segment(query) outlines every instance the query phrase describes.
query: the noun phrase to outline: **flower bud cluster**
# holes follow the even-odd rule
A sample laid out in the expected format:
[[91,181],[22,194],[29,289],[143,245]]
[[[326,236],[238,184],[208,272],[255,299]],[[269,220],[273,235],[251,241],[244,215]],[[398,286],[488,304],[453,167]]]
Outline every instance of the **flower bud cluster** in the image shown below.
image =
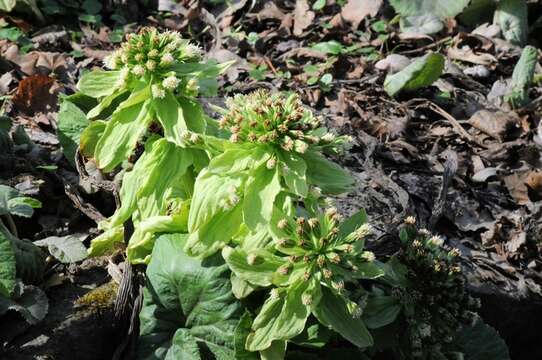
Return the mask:
[[424,229],[416,229],[415,221],[405,221],[408,238],[403,243],[398,259],[408,270],[407,275],[409,286],[404,288],[396,288],[392,293],[406,306],[415,310],[411,313],[406,315],[406,325],[408,336],[410,340],[410,353],[412,359],[425,359],[427,354],[433,354],[439,349],[443,349],[463,325],[467,325],[477,307],[476,301],[468,295],[465,289],[465,280],[459,262],[459,249],[452,249],[444,245],[443,239]]
[[[285,268],[296,267],[303,267],[303,280],[308,281],[315,275],[337,294],[343,294],[346,282],[356,277],[361,264],[375,261],[375,256],[373,252],[363,250],[363,239],[371,233],[371,227],[367,224],[363,224],[349,234],[339,234],[341,216],[336,208],[330,207],[312,217],[303,217],[283,218],[277,221],[275,225],[281,235],[275,244],[278,252],[284,254],[285,264],[277,269],[278,275],[289,275]],[[351,274],[346,278],[345,273]],[[294,257],[288,254],[296,254]]]
[[229,110],[219,121],[220,128],[229,130],[231,134],[230,140],[235,143],[247,143],[270,144],[281,148],[286,151],[291,151],[304,154],[311,146],[327,146],[339,141],[344,141],[343,137],[337,137],[321,127],[321,121],[314,117],[311,111],[305,108],[296,94],[286,96],[280,93],[271,93],[266,90],[259,90],[247,95],[237,95],[228,99],[226,104]]
[[[114,52],[104,60],[106,67],[113,70],[121,70],[121,76],[116,86],[120,87],[125,86],[129,78],[153,80],[152,95],[156,98],[163,98],[166,91],[175,91],[182,82],[172,70],[172,66],[178,64],[201,61],[202,57],[201,49],[182,38],[180,34],[172,31],[160,32],[154,28],[144,28],[137,34],[131,34],[127,36],[127,41],[122,44],[120,49]],[[197,87],[197,80],[192,78],[185,80],[187,91],[193,92]]]

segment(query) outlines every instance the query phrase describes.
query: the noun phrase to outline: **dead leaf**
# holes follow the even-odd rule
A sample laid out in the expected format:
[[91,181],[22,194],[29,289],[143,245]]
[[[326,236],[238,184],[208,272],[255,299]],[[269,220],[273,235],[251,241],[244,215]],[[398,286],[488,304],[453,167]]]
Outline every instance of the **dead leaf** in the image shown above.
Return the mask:
[[280,9],[278,7],[274,2],[265,2],[265,4],[262,10],[256,14],[250,14],[250,16],[254,16],[255,15],[259,22],[260,21],[270,19],[278,20],[282,21],[286,14]]
[[529,188],[531,190],[532,190],[533,201],[538,201],[542,199],[542,171],[537,169],[537,170],[532,171],[528,174],[526,178],[525,183]]
[[403,55],[399,54],[390,54],[385,58],[379,61],[375,64],[375,68],[379,70],[387,71],[391,74],[395,73],[400,71],[410,64],[411,60],[407,57]]
[[383,0],[349,0],[343,7],[341,11],[341,15],[344,20],[352,24],[352,30],[356,30],[363,19],[368,15],[372,16],[372,17],[376,16],[383,4]]
[[504,177],[504,181],[507,188],[510,194],[514,199],[518,205],[525,205],[531,203],[528,193],[528,189],[525,183],[525,177],[526,179],[525,173],[521,174],[514,173],[508,176]]
[[296,6],[294,12],[294,27],[293,34],[296,36],[300,36],[307,27],[311,25],[313,20],[315,16],[314,12],[309,10],[309,6],[306,0],[296,0]]
[[473,114],[468,121],[470,125],[490,136],[500,141],[511,140],[519,137],[523,132],[520,119],[515,112],[491,111],[483,109]]
[[452,46],[448,48],[447,53],[448,57],[455,60],[488,66],[489,68],[494,68],[498,60],[492,54],[495,50],[493,42],[484,36],[474,34],[460,33],[454,38]]
[[62,74],[66,72],[68,66],[67,64],[65,55],[61,53],[33,51],[21,56],[19,53],[17,47],[17,52],[13,51],[6,58],[19,66],[22,72],[28,75],[33,75],[40,74],[47,75],[51,73]]
[[34,75],[26,78],[20,82],[16,93],[12,100],[17,109],[27,115],[33,115],[39,112],[48,112],[55,111],[57,106],[58,90],[59,90],[55,79],[46,75]]

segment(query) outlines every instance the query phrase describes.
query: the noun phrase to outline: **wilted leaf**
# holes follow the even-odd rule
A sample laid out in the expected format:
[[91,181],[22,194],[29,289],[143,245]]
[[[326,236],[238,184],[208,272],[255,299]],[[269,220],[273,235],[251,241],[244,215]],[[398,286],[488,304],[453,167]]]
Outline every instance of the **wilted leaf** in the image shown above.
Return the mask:
[[19,110],[28,115],[33,115],[39,112],[47,113],[55,110],[57,106],[58,89],[56,87],[56,82],[54,78],[44,75],[34,75],[23,79],[19,84],[16,94],[13,98],[13,102]]
[[384,83],[384,89],[391,97],[403,90],[413,90],[430,85],[439,78],[444,68],[444,58],[441,54],[431,53],[417,59],[401,71],[395,74],[387,76]]
[[349,0],[342,8],[341,15],[343,19],[352,24],[352,29],[356,30],[363,19],[369,15],[373,17],[377,15],[378,12],[382,6],[383,2],[382,0]]
[[294,28],[293,32],[295,36],[300,36],[307,27],[311,25],[313,20],[315,16],[314,12],[309,10],[309,6],[307,0],[296,0],[296,6],[294,12]]

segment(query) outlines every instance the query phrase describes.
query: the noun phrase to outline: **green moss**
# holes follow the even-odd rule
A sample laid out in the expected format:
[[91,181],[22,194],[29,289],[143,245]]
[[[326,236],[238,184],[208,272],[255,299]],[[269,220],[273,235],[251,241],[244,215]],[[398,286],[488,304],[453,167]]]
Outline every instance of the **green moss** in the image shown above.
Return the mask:
[[85,310],[96,313],[100,313],[112,308],[114,304],[118,288],[118,284],[113,281],[111,281],[98,287],[90,291],[86,294],[79,298],[75,302],[75,306],[85,308]]

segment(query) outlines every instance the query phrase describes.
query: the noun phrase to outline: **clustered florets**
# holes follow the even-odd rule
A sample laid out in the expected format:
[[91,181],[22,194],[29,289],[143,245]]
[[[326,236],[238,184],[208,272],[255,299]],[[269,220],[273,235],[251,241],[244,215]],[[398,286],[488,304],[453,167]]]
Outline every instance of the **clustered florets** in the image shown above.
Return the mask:
[[235,143],[246,142],[276,145],[286,151],[293,151],[303,154],[313,145],[325,146],[336,143],[345,143],[345,137],[337,137],[322,128],[322,122],[313,116],[312,112],[305,108],[296,94],[285,97],[279,93],[273,94],[265,90],[259,90],[247,95],[237,95],[227,100],[228,113],[223,116],[219,122],[220,128],[227,129],[231,132],[230,140]]
[[411,346],[411,354],[413,359],[424,358],[425,355],[435,353],[452,340],[457,331],[472,318],[472,311],[476,310],[478,306],[477,301],[468,295],[465,290],[465,280],[462,274],[459,260],[460,250],[447,247],[441,237],[431,234],[425,229],[415,229],[415,222],[410,219],[406,222],[408,237],[403,240],[403,247],[398,260],[408,269],[407,277],[410,287],[394,289],[394,296],[398,297],[405,306],[413,310],[406,315],[407,328]]
[[[139,34],[130,34],[120,48],[105,59],[105,64],[109,69],[121,71],[119,80],[115,86],[120,87],[125,86],[130,76],[138,78],[148,77],[153,83],[152,93],[154,97],[161,98],[165,96],[165,90],[173,91],[177,89],[181,82],[175,75],[171,68],[176,63],[199,62],[202,58],[202,50],[190,43],[177,32],[168,31],[160,33],[155,28],[143,28]],[[197,80],[192,78],[186,82],[186,89],[190,92],[198,91]]]
[[[276,226],[286,236],[277,240],[276,245],[279,252],[285,254],[295,253],[299,255],[285,257],[285,263],[277,270],[280,275],[286,275],[296,263],[302,262],[305,269],[303,276],[304,281],[308,281],[313,276],[320,274],[323,281],[331,288],[340,293],[344,290],[345,279],[342,274],[345,271],[356,274],[360,263],[375,261],[375,254],[369,251],[363,251],[363,238],[371,234],[371,225],[363,224],[350,234],[338,236],[339,230],[338,222],[341,217],[336,208],[327,208],[323,214],[311,218],[299,217],[293,219],[285,218],[278,220]],[[332,269],[342,269],[337,273]]]

